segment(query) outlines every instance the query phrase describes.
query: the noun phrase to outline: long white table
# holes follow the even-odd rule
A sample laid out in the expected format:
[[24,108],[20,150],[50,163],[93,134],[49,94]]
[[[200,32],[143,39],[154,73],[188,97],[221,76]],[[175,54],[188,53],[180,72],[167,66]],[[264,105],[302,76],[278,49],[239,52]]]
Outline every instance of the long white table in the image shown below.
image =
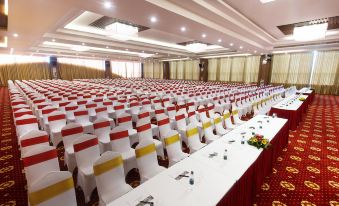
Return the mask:
[[[307,109],[310,102],[310,97],[307,95],[295,94],[286,98],[277,104],[271,107],[270,114],[276,113],[278,117],[287,119],[289,120],[290,128],[291,130],[295,130],[297,127],[302,118],[302,114],[306,112]],[[304,101],[300,101],[299,98],[304,98],[305,100]]]
[[[177,205],[201,205],[205,206],[218,204],[239,180],[244,174],[259,157],[263,151],[247,144],[240,144],[243,134],[246,142],[252,136],[252,132],[264,135],[265,138],[272,140],[276,135],[285,125],[287,120],[279,118],[274,118],[262,115],[258,115],[237,128],[176,164],[114,201],[108,206],[135,206],[142,200],[151,195],[155,206],[158,205],[170,206]],[[179,180],[174,179],[180,174],[185,171],[194,171],[194,185],[189,185],[189,178],[184,177]],[[227,160],[224,160],[225,149],[227,149]],[[218,154],[213,157],[208,157],[214,153]],[[259,125],[262,125],[262,129],[259,129]],[[234,140],[233,144],[228,141]],[[249,127],[255,127],[254,130]]]

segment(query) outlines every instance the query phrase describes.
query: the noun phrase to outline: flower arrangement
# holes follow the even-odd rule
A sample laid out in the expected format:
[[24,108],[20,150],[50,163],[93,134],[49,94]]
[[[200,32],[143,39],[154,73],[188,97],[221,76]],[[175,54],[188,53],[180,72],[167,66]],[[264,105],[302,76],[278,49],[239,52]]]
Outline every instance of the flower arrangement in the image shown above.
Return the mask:
[[271,147],[271,145],[268,139],[264,138],[263,135],[260,135],[256,134],[256,135],[252,137],[247,141],[249,145],[251,145],[257,147],[259,150],[260,148],[267,149],[270,145]]
[[299,99],[300,101],[304,101],[307,100],[303,97],[300,97]]

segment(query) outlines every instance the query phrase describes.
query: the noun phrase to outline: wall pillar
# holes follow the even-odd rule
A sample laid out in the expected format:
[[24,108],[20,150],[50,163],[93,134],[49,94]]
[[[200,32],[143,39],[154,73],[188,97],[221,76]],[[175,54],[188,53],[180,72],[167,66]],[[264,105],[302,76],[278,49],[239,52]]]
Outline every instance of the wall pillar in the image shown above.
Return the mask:
[[[259,70],[258,77],[258,85],[260,85],[260,83],[262,80],[265,85],[270,84],[271,79],[272,65],[272,60],[271,62],[272,56],[270,55],[266,55],[268,56],[262,55],[260,58]],[[263,60],[267,59],[266,60],[266,61]]]
[[163,63],[163,79],[170,79],[170,70],[169,63],[170,62],[166,61],[164,62]]
[[208,59],[200,59],[199,67],[200,71],[200,75],[199,80],[202,81],[206,81],[204,82],[208,81]]
[[109,60],[105,60],[105,78],[108,79],[112,79],[111,64]]
[[51,79],[60,79],[60,73],[59,69],[57,65],[57,57],[55,56],[50,56],[49,66],[51,77]]

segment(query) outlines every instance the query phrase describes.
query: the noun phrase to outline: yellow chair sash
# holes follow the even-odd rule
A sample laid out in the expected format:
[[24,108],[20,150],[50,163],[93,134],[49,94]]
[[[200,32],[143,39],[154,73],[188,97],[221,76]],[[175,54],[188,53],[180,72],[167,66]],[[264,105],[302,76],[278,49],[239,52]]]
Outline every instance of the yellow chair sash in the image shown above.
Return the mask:
[[210,121],[207,122],[202,124],[204,125],[202,125],[204,129],[206,129],[212,126]]
[[136,158],[140,158],[141,157],[149,154],[155,151],[156,149],[154,142],[153,144],[151,144],[149,145],[135,150],[136,156]]
[[237,115],[238,114],[238,110],[236,110],[232,111],[233,116],[234,115]]
[[225,119],[228,119],[229,118],[231,114],[229,113],[227,113],[223,115],[224,120]]
[[215,119],[214,120],[214,124],[217,124],[221,122],[221,118],[219,117]]
[[188,138],[193,136],[199,133],[198,128],[196,127],[192,129],[187,131],[186,133]]
[[168,146],[179,141],[179,139],[180,139],[178,134],[174,135],[170,137],[168,137],[164,139],[166,147],[167,146]]
[[123,164],[123,160],[121,155],[119,156],[118,156],[113,159],[107,161],[98,165],[95,165],[93,169],[94,169],[94,174],[95,176],[99,176],[100,175],[117,167],[118,167]]
[[37,191],[29,194],[29,201],[31,206],[39,205],[39,204],[55,197],[73,188],[74,188],[73,178],[71,177],[67,179],[59,182]]

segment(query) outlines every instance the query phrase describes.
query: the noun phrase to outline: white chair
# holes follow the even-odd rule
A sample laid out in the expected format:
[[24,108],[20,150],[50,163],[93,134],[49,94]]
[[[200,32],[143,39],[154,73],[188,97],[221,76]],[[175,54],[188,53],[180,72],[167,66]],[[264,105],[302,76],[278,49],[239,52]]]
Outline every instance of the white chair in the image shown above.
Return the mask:
[[36,117],[37,116],[31,115],[27,115],[27,114],[17,118],[15,121],[17,137],[19,142],[21,136],[22,136],[28,132],[32,130],[39,130],[38,121]]
[[219,138],[221,137],[219,135],[215,135],[213,132],[212,125],[210,121],[208,120],[204,122],[203,123],[203,127],[205,139],[207,144],[208,144]]
[[39,180],[36,183],[32,184],[31,188],[28,194],[29,204],[31,206],[58,206],[62,205],[66,206],[77,205],[73,179],[71,173],[67,171],[52,171],[49,172]]
[[228,131],[223,128],[223,123],[222,119],[219,114],[216,114],[214,118],[214,123],[216,131],[216,134],[220,136],[221,136],[225,135]]
[[100,107],[95,108],[96,115],[96,119],[99,118],[105,118],[109,119],[109,120],[111,127],[114,127],[115,125],[113,119],[110,118],[109,115],[107,108],[107,107],[102,106]]
[[110,138],[111,150],[114,151],[118,152],[121,154],[124,161],[124,168],[125,176],[132,169],[137,167],[135,153],[134,149],[130,147],[130,142],[128,129],[124,126],[118,126],[113,129],[110,133]]
[[178,132],[171,130],[173,131],[169,131],[165,136],[164,140],[169,161],[169,166],[171,166],[185,158],[188,157],[188,154],[187,154],[182,151],[180,138]]
[[93,165],[96,159],[100,157],[100,153],[97,136],[93,135],[85,134],[76,139],[73,143],[73,146],[75,154],[76,161],[78,169],[78,174],[77,178],[78,180],[77,184],[81,187],[84,193],[85,198],[85,202],[89,202],[91,193],[95,189],[96,185],[94,176]]
[[[151,123],[151,113],[149,111],[145,110],[141,110],[139,114],[138,115],[138,121],[142,121],[141,120]],[[157,125],[153,124],[151,124],[152,132],[153,136],[159,137],[159,129]]]
[[171,104],[166,107],[166,108],[168,116],[169,116],[170,120],[174,120],[176,115],[176,109],[175,105]]
[[234,111],[232,108],[232,114],[234,122],[236,125],[240,125],[244,123],[246,122],[241,120],[240,121],[239,114],[239,110],[235,109]]
[[122,156],[118,152],[107,151],[101,155],[101,157],[97,159],[94,163],[93,167],[99,198],[99,205],[104,206],[102,205],[107,205],[111,202],[123,195],[132,190],[132,188],[130,185],[126,184],[125,179]]
[[51,114],[53,112],[57,111],[57,108],[52,106],[48,106],[44,107],[41,111],[42,115],[42,119],[40,119],[40,125],[45,131],[50,132],[49,128],[48,119],[49,114]]
[[166,134],[170,131],[173,130],[171,126],[169,117],[167,115],[163,114],[158,117],[159,118],[157,122],[159,129],[161,141],[162,140],[164,139]]
[[235,128],[236,126],[232,123],[231,116],[230,112],[225,110],[223,114],[223,118],[226,128],[226,129],[231,130]]
[[120,114],[125,112],[125,105],[123,104],[118,103],[118,104],[114,106],[114,111],[115,111],[113,116],[115,117],[113,118],[117,118]]
[[97,118],[93,123],[94,130],[94,134],[98,137],[99,142],[100,154],[104,153],[105,151],[109,151],[110,149],[110,137],[109,135],[111,130],[110,119],[106,118]]
[[59,111],[55,111],[51,113],[50,113],[48,117],[48,121],[50,134],[52,144],[55,146],[57,146],[61,141],[62,143],[61,129],[66,125],[67,119],[66,121],[66,116],[63,112]]
[[130,105],[130,113],[132,117],[132,121],[135,122],[137,122],[138,118],[139,117],[137,117],[140,111],[140,109],[139,102],[135,101],[131,101],[129,107]]
[[83,135],[83,126],[82,128],[81,124],[75,123],[70,123],[62,128],[61,133],[65,151],[64,156],[65,163],[67,166],[69,171],[71,171],[72,173],[76,166],[76,161],[74,153],[73,144],[74,141],[78,138]]
[[187,125],[187,128],[186,135],[188,139],[188,145],[191,154],[205,146],[207,144],[202,143],[200,140],[198,127],[193,123],[191,123]]
[[132,117],[130,114],[123,112],[125,113],[122,113],[118,116],[117,121],[119,126],[125,126],[128,130],[128,132],[130,140],[130,144],[133,145],[139,142],[138,137],[137,131],[133,128]]
[[141,179],[141,183],[145,182],[159,173],[165,170],[165,168],[161,166],[159,166],[157,158],[156,147],[154,143],[151,139],[145,139],[138,144],[135,150],[135,154],[137,159],[137,163]]
[[27,183],[27,187],[29,192],[31,191],[31,186],[46,174],[51,171],[60,171],[57,153],[57,151],[55,147],[46,145],[37,145],[31,149],[25,152],[22,157]]
[[139,120],[137,123],[136,127],[138,134],[139,139],[139,143],[144,140],[152,140],[156,146],[157,150],[157,154],[163,158],[164,160],[164,148],[161,141],[157,140],[158,139],[153,139],[152,131],[151,126],[151,124],[146,120]]
[[98,105],[94,102],[92,101],[89,101],[85,106],[88,112],[89,118],[91,122],[95,120],[96,116],[96,112],[95,109],[97,106]]
[[182,114],[177,113],[176,117],[175,115],[176,127],[177,131],[179,132],[181,137],[182,141],[184,141],[187,146],[187,139],[186,134],[187,126],[186,121],[185,114],[181,113]]
[[78,109],[79,110],[74,111],[74,122],[77,123],[81,124],[81,125],[84,129],[84,133],[88,133],[93,134],[94,132],[93,124],[90,120],[89,111],[85,109],[86,110],[82,110]]
[[78,109],[78,107],[75,103],[71,103],[66,106],[65,107],[66,115],[68,122],[74,122],[75,117],[74,116],[74,111]]
[[21,136],[20,140],[21,152],[21,156],[33,148],[37,145],[44,145],[49,146],[49,140],[48,135],[46,131],[34,130],[32,130],[27,133],[26,133],[22,136]]

